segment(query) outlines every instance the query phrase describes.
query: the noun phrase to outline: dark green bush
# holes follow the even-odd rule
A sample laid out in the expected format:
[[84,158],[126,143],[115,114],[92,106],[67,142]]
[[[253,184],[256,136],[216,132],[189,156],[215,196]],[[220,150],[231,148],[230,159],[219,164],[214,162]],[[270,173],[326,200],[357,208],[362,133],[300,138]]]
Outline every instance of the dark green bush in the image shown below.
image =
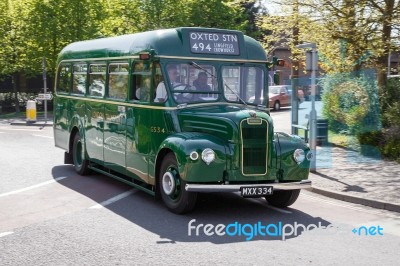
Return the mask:
[[361,154],[369,156],[377,156],[376,151],[378,150],[383,157],[393,160],[396,160],[400,162],[400,126],[394,126],[390,128],[380,131],[365,132],[357,135],[361,148]]

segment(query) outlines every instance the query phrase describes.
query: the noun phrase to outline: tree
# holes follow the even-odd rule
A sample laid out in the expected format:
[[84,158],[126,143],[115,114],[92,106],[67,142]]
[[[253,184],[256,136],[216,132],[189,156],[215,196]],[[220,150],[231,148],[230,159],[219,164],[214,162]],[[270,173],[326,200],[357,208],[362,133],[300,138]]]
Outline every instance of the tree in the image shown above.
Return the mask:
[[271,33],[267,30],[261,28],[258,22],[260,18],[268,15],[268,11],[263,4],[261,0],[243,0],[239,2],[244,14],[247,18],[247,23],[245,26],[244,30],[246,34],[258,40],[261,40],[267,35]]
[[140,6],[141,22],[139,26],[139,31],[143,31],[174,27],[187,26],[189,23],[188,19],[189,17],[189,9],[190,3],[184,1],[176,0],[140,0]]
[[57,56],[63,47],[72,42],[95,38],[101,35],[100,31],[104,16],[104,8],[102,3],[98,1],[82,0],[50,0],[46,1],[34,0],[33,5],[29,15],[29,36],[33,43],[29,50],[31,60],[33,64],[33,69],[40,74],[42,58],[46,57],[50,72],[54,73]]
[[29,67],[29,58],[26,52],[30,44],[30,41],[27,34],[27,25],[26,21],[29,5],[29,1],[25,0],[16,2],[17,1],[8,0],[4,1],[0,1],[0,23],[2,26],[0,29],[0,39],[2,40],[2,44],[0,47],[0,76],[11,76],[12,80],[14,97],[15,99],[15,109],[17,113],[20,112],[18,94],[19,82],[21,74],[28,71]]
[[105,17],[101,24],[102,24],[102,34],[105,36],[110,36],[126,34],[137,32],[141,30],[142,26],[142,13],[141,8],[142,0],[113,0],[111,1],[104,1],[104,7]]
[[298,18],[294,18],[292,14],[282,7],[282,13],[286,15],[281,17],[264,18],[263,27],[273,30],[273,35],[266,41],[284,39],[289,46],[293,46],[291,40],[292,36],[290,30],[298,20],[300,40],[310,42],[317,42],[322,61],[322,66],[326,72],[349,72],[360,69],[364,66],[371,66],[377,68],[380,74],[378,80],[380,86],[384,85],[384,72],[381,67],[387,64],[387,57],[391,41],[392,32],[399,13],[399,0],[345,0],[341,1],[323,0],[294,0],[285,1],[285,5],[290,7],[297,1],[300,7]]

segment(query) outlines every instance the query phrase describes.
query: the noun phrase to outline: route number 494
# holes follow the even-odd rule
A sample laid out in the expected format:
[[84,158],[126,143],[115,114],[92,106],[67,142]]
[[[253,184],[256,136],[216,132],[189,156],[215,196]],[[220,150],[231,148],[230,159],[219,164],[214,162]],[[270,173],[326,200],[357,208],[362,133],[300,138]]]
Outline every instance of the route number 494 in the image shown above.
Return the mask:
[[206,48],[206,50],[211,51],[210,43],[209,45],[208,43],[206,47],[203,43],[194,43],[193,47],[192,45],[192,50],[193,48],[196,52],[199,48],[201,50],[199,51],[204,51]]

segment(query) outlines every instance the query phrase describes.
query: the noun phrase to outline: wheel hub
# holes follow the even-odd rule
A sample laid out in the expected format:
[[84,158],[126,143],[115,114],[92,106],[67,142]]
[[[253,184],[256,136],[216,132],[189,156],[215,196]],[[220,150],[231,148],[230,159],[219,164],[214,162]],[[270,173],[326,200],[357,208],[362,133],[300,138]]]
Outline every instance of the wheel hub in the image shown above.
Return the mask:
[[162,186],[163,190],[166,195],[172,195],[175,190],[176,185],[175,178],[172,173],[168,171],[168,172],[165,173],[162,178]]

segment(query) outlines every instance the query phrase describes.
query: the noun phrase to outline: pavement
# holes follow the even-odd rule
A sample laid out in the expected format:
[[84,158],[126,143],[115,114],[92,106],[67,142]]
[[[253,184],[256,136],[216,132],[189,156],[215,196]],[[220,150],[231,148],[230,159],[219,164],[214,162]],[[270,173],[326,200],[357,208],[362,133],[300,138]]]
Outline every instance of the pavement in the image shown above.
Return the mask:
[[22,115],[22,116],[14,118],[4,119],[0,119],[0,125],[3,124],[7,125],[20,126],[35,126],[40,127],[49,126],[53,127],[53,117],[50,115],[48,115],[46,120],[44,116],[39,116],[39,114],[36,118],[36,121],[27,121],[26,117]]
[[[364,156],[357,151],[336,146],[333,146],[328,143],[317,147],[317,168],[315,172],[310,172],[309,178],[312,182],[312,187],[310,191],[329,197],[345,201],[391,211],[400,212],[400,164],[396,162],[387,160],[380,158],[378,150],[371,152],[376,156],[372,157]],[[50,115],[46,121],[43,116],[38,116],[36,122],[27,122],[25,117],[22,116],[18,118],[6,119],[0,119],[0,125],[2,124],[45,127],[54,125]]]
[[310,191],[336,199],[392,211],[400,212],[400,164],[396,162],[382,159],[377,149],[372,151],[373,157],[364,156],[357,151],[327,144],[321,147],[317,147],[317,168],[315,172],[310,173],[309,179],[313,182]]

